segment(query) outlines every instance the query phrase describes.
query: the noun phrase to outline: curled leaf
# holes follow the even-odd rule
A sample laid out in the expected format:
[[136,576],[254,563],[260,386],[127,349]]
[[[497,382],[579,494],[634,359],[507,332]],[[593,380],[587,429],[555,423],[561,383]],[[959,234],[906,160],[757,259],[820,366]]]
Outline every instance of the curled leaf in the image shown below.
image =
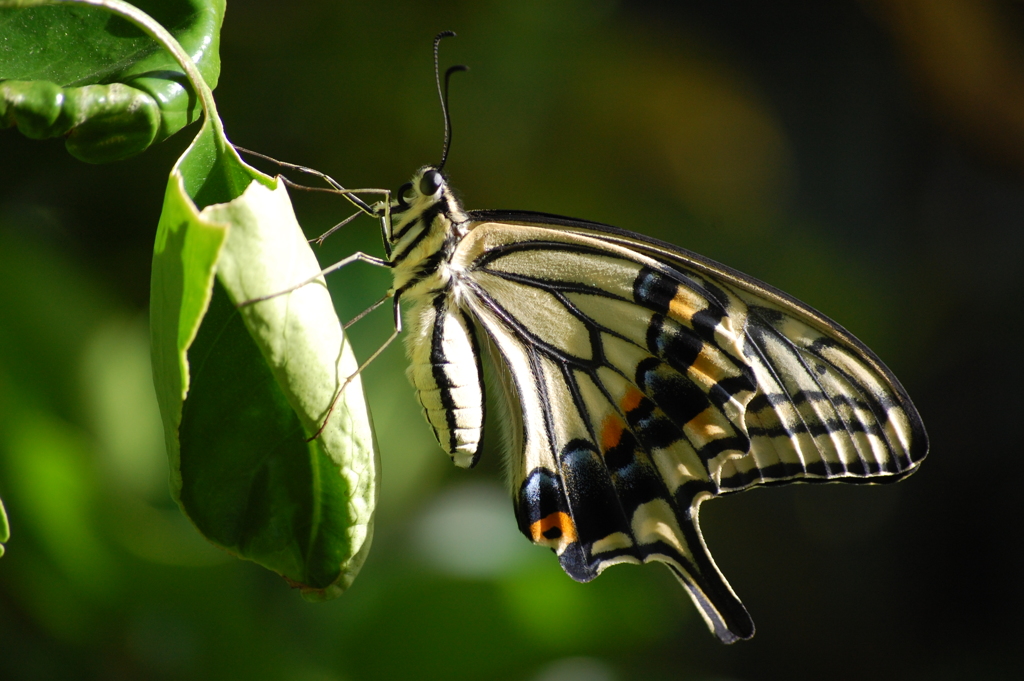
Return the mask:
[[[177,62],[135,26],[103,9],[75,4],[47,5],[43,3],[0,0],[0,128],[16,126],[28,137],[38,139],[67,136],[66,148],[76,158],[94,164],[129,158],[199,118],[202,108]],[[135,4],[168,27],[197,65],[209,86],[215,87],[219,71],[219,34],[225,7],[225,0],[136,0]]]

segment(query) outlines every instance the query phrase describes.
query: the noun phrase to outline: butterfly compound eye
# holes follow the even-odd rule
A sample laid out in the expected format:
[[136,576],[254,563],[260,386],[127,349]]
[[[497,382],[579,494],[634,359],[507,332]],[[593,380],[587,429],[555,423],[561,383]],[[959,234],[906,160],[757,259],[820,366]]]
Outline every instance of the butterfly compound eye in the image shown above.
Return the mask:
[[422,177],[419,184],[420,193],[425,196],[431,196],[436,193],[442,182],[441,174],[435,170],[428,170]]

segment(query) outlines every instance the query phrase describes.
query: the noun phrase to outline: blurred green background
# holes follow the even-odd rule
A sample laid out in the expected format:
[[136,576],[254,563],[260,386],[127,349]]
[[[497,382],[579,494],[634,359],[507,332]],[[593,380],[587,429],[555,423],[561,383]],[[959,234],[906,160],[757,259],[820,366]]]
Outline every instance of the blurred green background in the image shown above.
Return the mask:
[[[755,639],[728,647],[717,644],[668,570],[619,566],[587,586],[565,577],[553,556],[519,536],[501,478],[501,452],[494,446],[474,471],[455,470],[433,441],[404,376],[404,351],[396,344],[363,375],[381,446],[383,485],[373,550],[351,591],[329,604],[308,604],[274,575],[207,546],[169,500],[160,426],[150,380],[146,314],[151,246],[169,168],[193,136],[194,126],[135,160],[91,167],[69,158],[60,140],[33,143],[14,131],[0,133],[0,490],[13,534],[0,565],[0,679],[278,679],[301,681],[396,679],[518,679],[537,681],[828,679],[1021,679],[1023,499],[1019,486],[1022,362],[1014,356],[1024,335],[1024,4],[1010,0],[664,1],[338,2],[230,2],[224,26],[218,103],[230,138],[244,147],[323,170],[347,185],[396,187],[441,153],[442,124],[434,87],[429,44],[440,29],[460,33],[442,46],[442,63],[471,65],[452,80],[454,141],[447,171],[469,207],[539,210],[606,222],[678,243],[768,281],[831,315],[872,347],[900,377],[929,427],[933,450],[919,473],[900,485],[883,487],[799,486],[756,491],[708,503],[701,513],[706,541],[759,626]],[[388,288],[388,274],[357,264],[330,281],[340,315],[348,319]],[[320,251],[326,264],[356,249],[380,254],[377,225],[362,218]],[[349,212],[334,196],[296,196],[307,233],[317,235]],[[387,336],[390,317],[383,309],[351,330],[363,357]]]

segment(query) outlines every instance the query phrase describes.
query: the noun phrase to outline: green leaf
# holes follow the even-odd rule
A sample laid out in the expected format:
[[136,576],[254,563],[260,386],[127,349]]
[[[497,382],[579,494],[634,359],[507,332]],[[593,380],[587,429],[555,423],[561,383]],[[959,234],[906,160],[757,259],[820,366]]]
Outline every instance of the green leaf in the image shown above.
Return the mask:
[[[285,188],[244,166],[206,127],[170,178],[154,256],[151,310],[155,375],[172,471],[172,493],[185,513],[210,541],[236,555],[253,560],[281,574],[311,598],[335,597],[352,582],[371,543],[378,479],[374,438],[358,378],[345,389],[320,436],[310,442],[305,441],[322,423],[341,383],[357,369],[323,280],[286,295],[237,309],[237,302],[281,291],[314,275],[320,269],[292,212]],[[192,186],[197,195],[232,194],[246,176],[253,178],[240,198],[197,211],[185,192],[185,176],[207,179]]]
[[[196,212],[172,180],[154,258],[152,313],[155,372],[172,462],[172,492],[184,511],[209,540],[235,554],[274,569],[313,599],[337,596],[352,582],[370,546],[378,483],[375,446],[365,402],[357,379],[346,388],[320,436],[311,442],[304,440],[319,428],[341,383],[356,370],[356,362],[342,335],[340,323],[323,282],[239,310],[231,303],[284,290],[320,270],[292,211],[284,186],[253,181],[239,199]],[[191,160],[211,157],[210,136],[202,136],[181,161],[183,175]],[[241,162],[213,149],[222,176],[232,177],[226,169]],[[214,262],[219,284],[213,286]]]
[[[369,549],[378,484],[375,444],[358,378],[348,385],[332,411],[335,393],[357,367],[322,280],[285,295],[238,309],[236,303],[281,291],[316,274],[320,268],[296,220],[284,187],[242,164],[215,127],[207,123],[170,178],[154,252],[151,295],[151,319],[154,373],[171,462],[173,495],[198,529],[215,544],[276,571],[313,599],[338,596],[353,580]],[[306,442],[328,415],[319,438]]]
[[[214,544],[278,572],[311,600],[337,596],[352,582],[368,552],[379,482],[375,443],[359,380],[354,356],[346,342],[318,264],[298,224],[283,184],[245,165],[225,136],[210,89],[192,61],[170,33],[136,8],[120,0],[74,0],[100,6],[130,21],[171,54],[197,95],[206,116],[196,138],[171,171],[155,242],[152,268],[150,321],[154,380],[170,463],[172,494],[195,526]],[[239,310],[236,304],[254,297],[266,297],[315,278],[314,283]],[[135,34],[119,27],[115,33]]]
[[[134,25],[97,7],[65,5],[12,8],[18,2],[0,1],[0,93],[0,128],[14,126],[34,140],[67,135],[66,145],[70,154],[86,162],[98,163],[124,159],[141,152],[199,118],[202,110],[180,67],[170,55]],[[214,88],[219,74],[219,36],[226,0],[137,0],[134,4],[167,26],[197,64],[206,82]]]

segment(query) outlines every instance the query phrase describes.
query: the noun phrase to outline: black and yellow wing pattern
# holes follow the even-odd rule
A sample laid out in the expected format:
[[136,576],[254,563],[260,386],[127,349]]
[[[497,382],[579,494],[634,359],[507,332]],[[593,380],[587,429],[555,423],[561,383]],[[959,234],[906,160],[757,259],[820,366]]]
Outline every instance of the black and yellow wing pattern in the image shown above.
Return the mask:
[[506,393],[511,424],[508,468],[518,526],[533,543],[553,548],[567,574],[587,582],[615,563],[663,562],[679,578],[714,633],[726,643],[754,635],[752,620],[707,551],[698,522],[698,508],[704,500],[759,485],[804,481],[889,482],[911,474],[927,454],[927,436],[915,408],[895,377],[868,348],[831,320],[782,292],[694,253],[612,227],[544,214],[506,211],[464,212],[437,171],[427,166],[403,190],[393,210],[397,223],[389,233],[396,298],[408,301],[410,375],[438,441],[460,467],[476,464],[483,425],[482,349],[492,358]]
[[618,562],[663,561],[683,583],[715,633],[724,640],[750,637],[754,627],[747,613],[715,565],[701,537],[697,510],[703,500],[760,484],[823,480],[879,481],[897,479],[913,471],[926,452],[926,437],[917,413],[897,381],[869,350],[838,326],[802,304],[758,282],[684,251],[607,228],[548,216],[517,213],[469,213],[475,223],[452,257],[469,273],[464,303],[509,371],[519,409],[512,474],[519,528],[534,542],[554,548],[567,574],[586,582]]

